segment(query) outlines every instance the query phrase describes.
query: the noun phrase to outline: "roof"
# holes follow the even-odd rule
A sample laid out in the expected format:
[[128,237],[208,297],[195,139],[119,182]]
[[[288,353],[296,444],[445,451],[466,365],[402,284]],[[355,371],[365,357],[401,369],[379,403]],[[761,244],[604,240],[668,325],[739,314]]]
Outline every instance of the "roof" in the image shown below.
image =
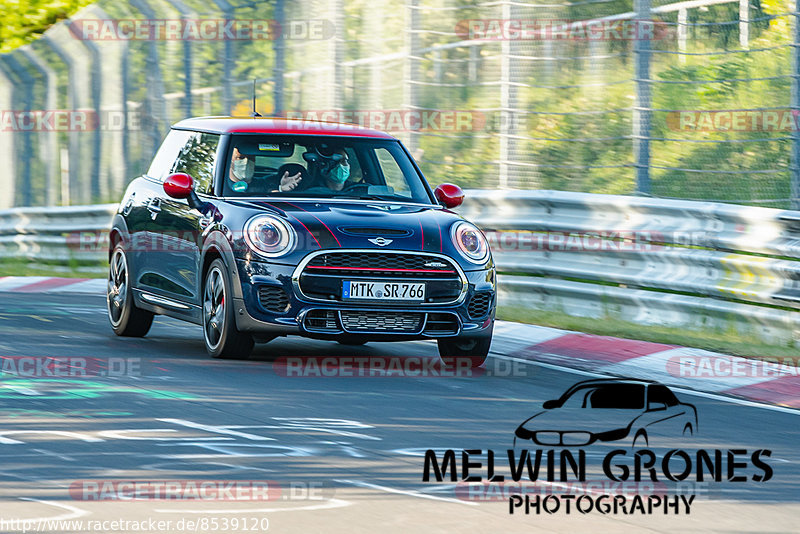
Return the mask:
[[383,132],[351,124],[272,117],[244,118],[222,117],[198,117],[182,120],[172,126],[177,129],[187,129],[217,133],[263,133],[309,135],[326,135],[391,139],[396,138]]

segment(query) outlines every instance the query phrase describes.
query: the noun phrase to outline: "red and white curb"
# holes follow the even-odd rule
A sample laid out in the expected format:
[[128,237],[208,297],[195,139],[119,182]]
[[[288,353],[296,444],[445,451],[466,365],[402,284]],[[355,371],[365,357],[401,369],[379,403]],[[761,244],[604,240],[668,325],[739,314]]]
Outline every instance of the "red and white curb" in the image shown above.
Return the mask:
[[698,349],[611,337],[586,334],[532,325],[498,322],[495,332],[500,343],[493,344],[493,352],[505,356],[587,371],[605,375],[655,380],[668,385],[706,392],[727,395],[792,408],[800,408],[800,370],[797,366],[798,358],[739,357]]
[[[598,336],[546,327],[502,321],[496,323],[492,354],[533,361],[606,375],[656,380],[664,384],[700,391],[734,396],[754,401],[800,409],[800,372],[797,367],[798,359],[744,358],[698,349],[604,336]],[[0,276],[0,292],[35,293],[87,293],[105,295],[106,281],[102,279]]]
[[93,293],[105,295],[106,287],[106,281],[103,279],[69,278],[34,276],[27,277],[19,276],[8,276],[6,277],[0,277],[0,292],[39,293]]

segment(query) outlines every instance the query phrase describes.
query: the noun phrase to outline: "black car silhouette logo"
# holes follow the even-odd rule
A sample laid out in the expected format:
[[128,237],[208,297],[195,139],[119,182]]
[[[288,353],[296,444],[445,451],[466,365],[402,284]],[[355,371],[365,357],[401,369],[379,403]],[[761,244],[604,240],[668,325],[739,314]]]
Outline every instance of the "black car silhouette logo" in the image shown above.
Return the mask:
[[543,409],[525,421],[516,429],[514,444],[519,440],[529,440],[540,446],[560,446],[581,447],[597,442],[609,442],[632,438],[633,447],[648,446],[651,435],[693,435],[698,429],[697,411],[693,405],[680,402],[669,388],[657,382],[623,379],[595,379],[581,382],[572,386],[558,400],[549,400],[542,405]]

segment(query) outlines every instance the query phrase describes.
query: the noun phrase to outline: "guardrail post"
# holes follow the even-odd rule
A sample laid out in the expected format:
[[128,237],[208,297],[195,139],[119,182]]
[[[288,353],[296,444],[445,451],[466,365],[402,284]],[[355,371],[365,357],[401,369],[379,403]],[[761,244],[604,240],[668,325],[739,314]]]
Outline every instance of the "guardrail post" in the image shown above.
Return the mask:
[[651,5],[650,0],[634,0],[634,8],[636,19],[636,34],[634,38],[634,55],[635,69],[634,80],[636,88],[636,99],[633,114],[633,139],[634,163],[636,170],[636,193],[641,194],[651,194],[650,162],[651,106],[650,64],[650,48],[649,35],[652,35]]

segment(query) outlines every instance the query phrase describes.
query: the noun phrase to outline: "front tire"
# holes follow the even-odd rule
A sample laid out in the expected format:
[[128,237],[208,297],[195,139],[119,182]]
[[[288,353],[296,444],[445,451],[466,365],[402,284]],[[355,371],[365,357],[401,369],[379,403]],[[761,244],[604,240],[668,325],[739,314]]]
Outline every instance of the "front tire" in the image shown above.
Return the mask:
[[206,348],[211,357],[225,359],[245,359],[249,357],[254,345],[254,340],[251,335],[241,332],[237,329],[232,302],[232,289],[231,280],[225,265],[220,259],[216,259],[211,264],[206,274],[203,289],[203,329]]
[[472,368],[479,367],[484,364],[488,356],[492,339],[491,330],[489,335],[471,337],[441,338],[437,340],[439,355],[442,360],[445,364],[449,364],[449,360],[456,359],[469,359]]
[[136,307],[133,298],[126,255],[122,244],[118,243],[113,250],[110,262],[107,284],[107,310],[110,323],[115,334],[122,337],[142,337],[146,335],[151,327],[154,317],[154,313]]

